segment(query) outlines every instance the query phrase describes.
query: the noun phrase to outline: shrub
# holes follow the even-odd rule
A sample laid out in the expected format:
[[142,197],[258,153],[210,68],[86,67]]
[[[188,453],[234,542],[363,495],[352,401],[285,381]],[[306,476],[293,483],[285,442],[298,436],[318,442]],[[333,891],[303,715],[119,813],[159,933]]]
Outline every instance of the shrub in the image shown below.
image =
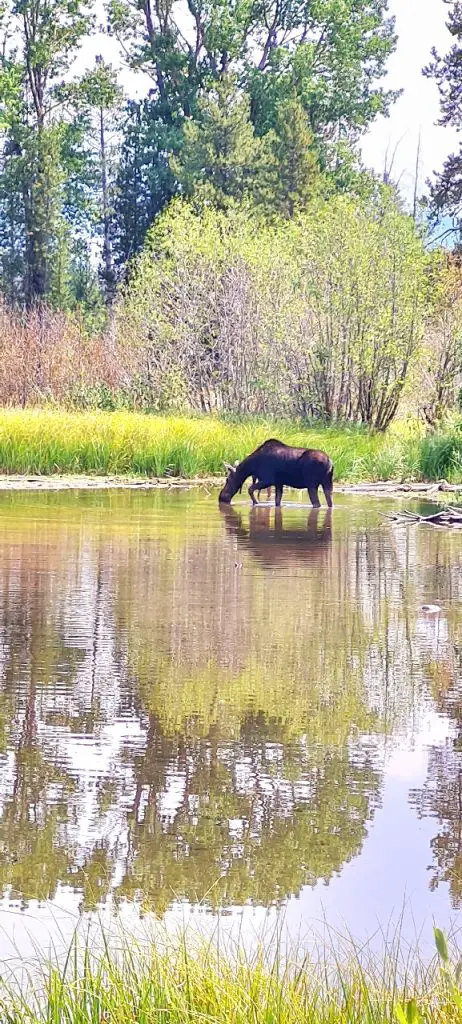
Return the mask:
[[200,211],[178,199],[157,222],[116,313],[115,330],[118,342],[135,365],[154,409],[189,407],[203,411],[315,416],[330,420],[346,419],[383,429],[391,422],[419,350],[424,325],[426,254],[412,220],[400,212],[386,191],[379,206],[340,197],[311,204],[310,210],[289,222],[266,223],[242,207],[223,212],[205,208]]
[[30,311],[13,310],[0,300],[0,405],[30,406],[50,402],[63,404],[98,405],[97,395],[106,397],[105,407],[108,407],[109,395],[121,388],[126,380],[122,363],[118,358],[109,334],[105,337],[98,335],[88,336],[79,321],[69,315],[44,306]]

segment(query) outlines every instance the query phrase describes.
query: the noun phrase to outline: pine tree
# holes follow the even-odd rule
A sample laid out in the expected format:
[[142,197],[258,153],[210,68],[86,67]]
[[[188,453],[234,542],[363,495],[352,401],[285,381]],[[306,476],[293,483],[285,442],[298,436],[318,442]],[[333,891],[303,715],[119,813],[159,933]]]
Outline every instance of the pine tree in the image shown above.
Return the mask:
[[[5,248],[2,253],[3,269],[12,276],[6,286],[6,292],[19,292],[29,306],[56,293],[54,271],[59,262],[57,254],[63,235],[62,220],[68,174],[63,153],[70,154],[81,142],[78,112],[71,106],[69,89],[62,89],[62,77],[69,71],[82,37],[92,29],[87,0],[16,0],[9,9],[3,8],[1,20],[5,42],[0,55],[0,98],[2,102],[2,124],[5,141],[0,172],[1,234]],[[19,290],[17,276],[21,265],[21,285]],[[15,202],[14,217],[11,210],[11,194]],[[18,210],[22,219],[19,224]]]
[[[444,0],[450,8],[447,23],[447,27],[454,40],[453,44],[447,54],[441,57],[434,48],[432,54],[433,62],[423,70],[424,75],[435,80],[439,88],[441,113],[439,124],[446,127],[455,127],[459,132],[462,127],[462,2],[458,0]],[[436,178],[431,190],[432,205],[434,214],[437,219],[442,215],[448,214],[459,219],[462,211],[462,145],[458,152],[452,154],[446,159],[442,171]]]
[[105,64],[101,57],[97,57],[94,69],[85,75],[81,85],[83,100],[89,108],[89,126],[86,134],[93,164],[96,230],[102,235],[102,245],[100,275],[107,302],[110,302],[114,296],[116,281],[116,274],[114,262],[114,205],[119,151],[120,113],[123,97],[122,90],[118,84],[116,74],[110,65]]
[[276,180],[277,185],[273,203],[286,217],[292,217],[296,211],[305,208],[310,200],[319,191],[321,179],[318,156],[314,147],[312,134],[308,126],[306,114],[300,101],[294,92],[292,96],[278,105],[276,116],[274,138],[272,144],[277,170]]
[[185,122],[182,148],[179,156],[171,159],[171,165],[182,193],[191,197],[199,187],[203,196],[208,195],[218,207],[225,207],[230,199],[239,201],[248,198],[257,201],[264,201],[275,187],[276,167],[268,137],[263,139],[256,136],[250,117],[250,99],[239,90],[233,77],[227,76],[217,83],[213,93],[206,96],[199,101],[197,119]]
[[127,263],[142,247],[147,230],[157,214],[167,205],[177,189],[175,178],[169,163],[169,154],[178,150],[181,138],[181,129],[176,126],[167,126],[160,116],[157,105],[148,100],[143,102],[129,101],[126,108],[122,134],[122,143],[116,182],[114,210],[115,215],[114,236],[115,259],[119,267]]

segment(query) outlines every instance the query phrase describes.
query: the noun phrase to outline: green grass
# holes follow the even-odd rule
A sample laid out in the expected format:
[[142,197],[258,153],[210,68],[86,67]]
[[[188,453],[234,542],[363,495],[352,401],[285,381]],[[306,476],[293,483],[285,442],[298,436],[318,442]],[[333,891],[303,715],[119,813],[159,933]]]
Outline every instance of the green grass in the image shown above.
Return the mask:
[[0,986],[0,1013],[3,1024],[174,1024],[312,1024],[417,1024],[435,1022],[450,1024],[461,1019],[462,1003],[457,969],[452,966],[443,934],[435,930],[439,954],[429,967],[401,955],[398,945],[385,955],[380,967],[351,945],[346,963],[338,959],[294,961],[276,955],[270,964],[262,951],[251,958],[221,955],[212,943],[191,953],[185,939],[160,951],[154,944],[141,946],[126,939],[116,952],[104,940],[101,953],[94,953],[94,942],[88,937],[81,948],[76,939],[64,961],[53,960],[26,978],[23,964],[21,979]]
[[241,459],[266,438],[276,436],[290,444],[306,447],[320,447],[328,452],[335,465],[335,480],[354,482],[365,480],[436,479],[462,480],[462,430],[456,421],[444,433],[427,436],[415,425],[398,425],[383,435],[371,433],[361,427],[309,425],[261,420],[233,422],[211,417],[154,416],[125,412],[71,412],[49,409],[1,409],[0,414],[0,472],[14,474],[80,474],[193,477],[224,474],[223,463]]

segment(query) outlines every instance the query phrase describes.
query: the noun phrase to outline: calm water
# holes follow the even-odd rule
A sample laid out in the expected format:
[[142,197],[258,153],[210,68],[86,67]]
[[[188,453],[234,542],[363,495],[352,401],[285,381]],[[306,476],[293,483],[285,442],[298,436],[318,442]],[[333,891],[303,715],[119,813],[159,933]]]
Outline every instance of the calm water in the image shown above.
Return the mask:
[[[282,913],[289,932],[299,937],[322,917],[367,935],[399,914],[405,900],[414,929],[456,921],[462,899],[462,533],[390,526],[378,514],[387,506],[373,499],[340,497],[332,515],[297,506],[251,509],[242,501],[220,512],[215,494],[189,492],[121,492],[0,495],[0,950],[29,951],[28,941],[45,947],[50,926],[94,909],[133,920],[141,914],[167,920],[237,918],[253,927]],[[421,610],[428,603],[440,605],[439,615]]]

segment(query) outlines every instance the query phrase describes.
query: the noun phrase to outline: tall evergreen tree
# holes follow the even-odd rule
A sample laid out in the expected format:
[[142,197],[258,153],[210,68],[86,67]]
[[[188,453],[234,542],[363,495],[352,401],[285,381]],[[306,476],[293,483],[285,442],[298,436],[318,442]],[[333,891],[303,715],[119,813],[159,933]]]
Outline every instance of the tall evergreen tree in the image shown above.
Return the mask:
[[177,190],[177,184],[169,159],[170,155],[178,152],[182,136],[180,126],[166,124],[160,115],[159,104],[149,99],[140,102],[131,100],[127,104],[123,126],[121,151],[118,167],[115,195],[115,231],[114,246],[116,263],[121,267],[134,256],[142,246],[147,230],[157,214],[166,206]]
[[312,197],[319,190],[321,179],[318,154],[313,144],[313,136],[308,126],[306,113],[295,92],[292,96],[284,100],[279,104],[276,112],[274,136],[272,146],[277,170],[274,204],[285,216],[292,217],[296,211],[305,208]]
[[[56,287],[60,292],[63,286],[61,270],[57,252],[63,238],[62,219],[68,176],[64,153],[69,157],[81,143],[81,126],[67,89],[61,90],[62,79],[69,71],[83,36],[91,30],[91,19],[87,0],[15,0],[2,14],[3,44],[0,67],[0,98],[2,102],[3,156],[0,170],[1,234],[3,243],[2,266],[10,275],[7,292],[22,294],[28,306],[47,298],[56,298]],[[14,219],[8,209],[15,202]]]
[[[455,127],[459,132],[462,127],[462,0],[444,0],[449,9],[446,25],[454,41],[447,54],[440,56],[435,48],[432,51],[433,60],[423,71],[424,75],[435,80],[439,89],[441,116],[438,124],[447,127]],[[448,156],[441,172],[436,177],[431,189],[433,211],[437,218],[447,214],[459,219],[462,212],[462,144],[459,151]]]
[[85,75],[81,86],[83,101],[88,107],[89,123],[86,135],[91,158],[93,173],[93,199],[96,200],[93,220],[97,231],[102,237],[100,275],[106,298],[109,302],[113,298],[116,282],[116,273],[114,259],[114,206],[119,153],[119,137],[121,126],[121,108],[123,97],[122,89],[118,84],[116,74],[110,65],[105,64],[101,57],[97,57],[95,67]]
[[182,146],[179,156],[170,161],[182,194],[192,196],[198,187],[219,207],[226,207],[228,200],[233,199],[238,201],[248,198],[258,202],[268,200],[268,192],[274,193],[276,186],[276,163],[271,148],[269,136],[258,138],[250,119],[250,100],[248,95],[239,91],[232,76],[226,76],[216,83],[214,91],[199,99],[196,120],[185,121]]
[[[280,164],[282,179],[296,183],[294,196],[301,190],[305,194],[318,158],[326,169],[340,173],[344,153],[351,160],[352,146],[376,115],[387,111],[396,94],[385,90],[378,84],[395,44],[393,19],[387,16],[388,0],[296,0],[290,3],[267,0],[257,4],[244,0],[174,3],[152,4],[143,0],[108,0],[109,29],[120,39],[131,66],[150,75],[153,87],[147,102],[133,109],[125,137],[118,206],[126,224],[133,224],[133,230],[122,229],[119,245],[121,259],[139,247],[139,234],[176,191],[177,185],[187,192],[200,175],[200,155],[216,184],[223,171],[223,152],[214,163],[212,135],[219,139],[219,93],[234,76],[243,100],[240,108],[235,97],[226,130],[231,131],[231,117],[249,119],[245,109],[248,97],[252,133],[241,124],[238,134],[262,154],[257,137],[281,138],[272,155]],[[299,199],[284,197],[284,187],[274,193],[274,208],[295,209]],[[263,176],[267,176],[266,161],[257,160]],[[289,124],[281,113],[284,109],[294,120]],[[237,165],[231,176],[237,185]],[[283,156],[285,146],[290,150],[290,158]],[[180,174],[178,183],[172,170]]]

